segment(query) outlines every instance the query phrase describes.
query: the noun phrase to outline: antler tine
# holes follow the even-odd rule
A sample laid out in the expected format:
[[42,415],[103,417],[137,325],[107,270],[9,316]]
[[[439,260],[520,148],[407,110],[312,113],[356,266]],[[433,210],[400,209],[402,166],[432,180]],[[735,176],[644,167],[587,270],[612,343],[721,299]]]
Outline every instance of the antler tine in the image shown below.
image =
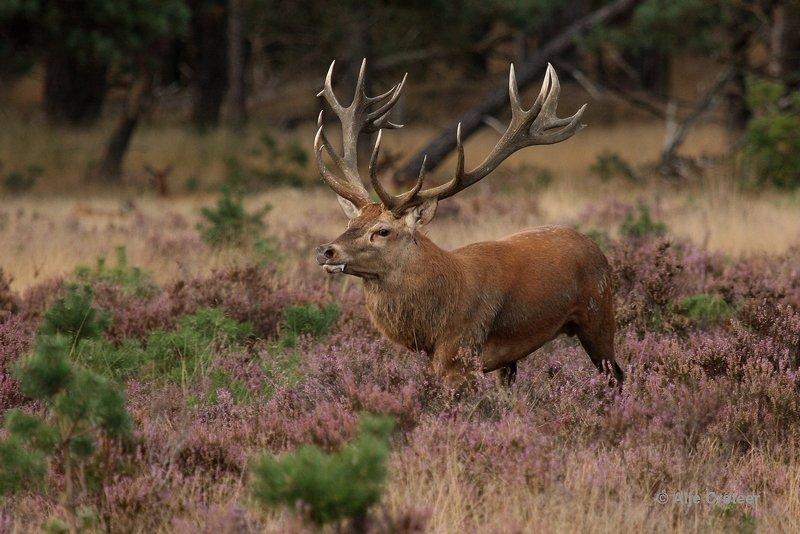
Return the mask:
[[[550,125],[545,127],[545,130],[535,135],[536,144],[540,145],[553,144],[566,140],[585,127],[580,121],[587,106],[585,103],[573,116],[561,119],[557,119]],[[554,131],[554,129],[565,124],[567,125],[560,130]]]
[[388,193],[379,180],[377,174],[377,163],[382,135],[382,130],[379,130],[370,161],[369,166],[370,177],[373,188],[384,206],[394,213],[399,216],[402,212],[415,198],[420,191],[424,182],[426,171],[427,154],[424,156],[417,180],[413,188],[405,193],[395,196]]
[[580,121],[587,105],[582,106],[574,115],[566,118],[557,118],[556,111],[560,90],[560,84],[554,68],[548,63],[541,89],[532,109],[525,110],[521,101],[514,66],[509,67],[509,97],[512,114],[511,122],[502,137],[480,165],[470,171],[465,171],[464,147],[461,137],[461,125],[459,124],[456,132],[457,142],[457,158],[455,174],[451,180],[442,185],[424,190],[420,190],[421,183],[419,180],[412,190],[401,196],[402,203],[392,211],[398,211],[421,203],[429,198],[445,199],[479,181],[491,172],[511,154],[527,146],[557,143],[570,137],[585,126]]
[[462,140],[461,128],[461,124],[459,121],[457,128],[456,136],[457,142],[457,161],[456,172],[453,181],[459,181],[463,178],[465,165],[465,157],[464,148]]
[[382,100],[388,97],[394,93],[397,88],[397,85],[394,85],[388,90],[384,93],[372,97],[368,96],[364,96],[366,101],[371,104]]
[[366,58],[362,58],[362,61],[360,66],[355,88],[354,93],[353,100],[351,103],[351,107],[358,103],[362,103],[366,104],[366,97],[364,85],[365,81],[366,67]]
[[[514,117],[525,113],[521,103],[513,62],[510,66],[509,77],[509,93],[512,115]],[[459,125],[459,135],[460,133],[460,123]]]
[[381,201],[387,208],[392,209],[395,203],[395,200],[393,196],[387,192],[380,182],[377,176],[377,162],[380,149],[380,145],[382,137],[382,130],[379,130],[369,163],[369,171],[371,183],[373,188]]
[[341,157],[333,148],[324,132],[323,123],[323,117],[324,111],[321,110],[318,116],[317,124],[318,128],[318,133],[322,147],[324,147],[326,151],[333,161],[337,168],[342,172],[344,172],[344,163]]
[[381,119],[389,113],[398,100],[407,79],[407,73],[406,73],[400,83],[396,85],[394,91],[388,101],[387,101],[377,109],[371,112],[367,116],[367,122],[373,122]]
[[323,88],[317,95],[318,97],[323,96],[337,115],[341,116],[345,109],[340,103],[336,97],[332,87],[332,80],[335,63],[335,59],[331,63],[327,72]]
[[550,122],[557,120],[556,113],[556,109],[560,92],[560,83],[551,64],[548,63],[546,77],[550,83],[545,94],[545,84],[543,84],[542,91],[537,99],[537,103],[541,99],[543,94],[545,95],[541,107],[536,116],[531,129],[534,131],[541,131],[541,128],[547,129]]
[[322,156],[323,144],[323,126],[319,126],[314,142],[314,150],[318,168],[323,179],[329,187],[340,196],[348,200],[358,207],[361,207],[369,201],[365,189],[362,195],[362,192],[353,187],[351,183],[346,184],[342,184],[334,174],[329,170],[325,164]]
[[[323,89],[317,94],[324,98],[339,119],[342,129],[342,153],[340,154],[334,149],[324,132],[321,113],[318,119],[318,130],[315,142],[316,159],[323,179],[341,196],[361,207],[371,201],[359,174],[357,148],[358,137],[363,132],[369,132],[402,127],[387,120],[389,113],[398,100],[407,77],[404,76],[402,81],[383,94],[373,97],[367,96],[365,90],[366,58],[361,63],[351,103],[345,107],[337,98],[332,86],[335,61],[331,62],[325,78]],[[328,153],[342,177],[338,177],[326,167],[321,153],[323,148]],[[370,170],[372,175],[376,167],[379,148],[379,141],[374,151]],[[383,191],[382,199],[390,197]],[[377,181],[373,176],[373,183]]]

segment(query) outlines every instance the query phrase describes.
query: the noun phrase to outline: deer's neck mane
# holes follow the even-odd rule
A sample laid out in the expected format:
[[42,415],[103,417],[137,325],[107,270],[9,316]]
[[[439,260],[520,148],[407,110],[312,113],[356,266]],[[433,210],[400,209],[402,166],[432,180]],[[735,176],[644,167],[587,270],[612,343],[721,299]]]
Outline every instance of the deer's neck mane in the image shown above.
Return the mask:
[[364,292],[367,309],[375,326],[391,339],[413,350],[424,350],[430,353],[436,346],[442,333],[447,331],[447,322],[453,319],[455,304],[464,290],[465,280],[462,263],[450,253],[440,248],[424,235],[418,234],[416,238],[416,247],[409,259],[401,269],[390,278],[377,280],[364,280]]

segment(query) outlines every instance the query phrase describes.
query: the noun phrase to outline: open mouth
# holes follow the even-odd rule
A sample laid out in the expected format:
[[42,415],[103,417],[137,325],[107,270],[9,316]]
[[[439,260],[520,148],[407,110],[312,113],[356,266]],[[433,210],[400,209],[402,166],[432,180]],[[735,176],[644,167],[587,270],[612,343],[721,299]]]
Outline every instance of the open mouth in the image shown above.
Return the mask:
[[345,272],[346,264],[326,264],[322,268],[329,274],[341,273]]

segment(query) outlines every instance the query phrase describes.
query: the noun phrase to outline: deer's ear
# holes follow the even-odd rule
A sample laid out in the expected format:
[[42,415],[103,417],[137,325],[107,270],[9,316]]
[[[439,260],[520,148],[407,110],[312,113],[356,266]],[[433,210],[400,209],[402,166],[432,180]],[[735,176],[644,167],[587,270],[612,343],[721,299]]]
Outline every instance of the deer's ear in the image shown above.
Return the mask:
[[410,209],[406,212],[404,217],[407,226],[413,230],[418,226],[422,226],[430,222],[434,218],[439,200],[432,198],[425,201],[421,204]]
[[337,195],[337,199],[340,205],[346,216],[350,219],[356,218],[359,214],[359,209],[350,201]]

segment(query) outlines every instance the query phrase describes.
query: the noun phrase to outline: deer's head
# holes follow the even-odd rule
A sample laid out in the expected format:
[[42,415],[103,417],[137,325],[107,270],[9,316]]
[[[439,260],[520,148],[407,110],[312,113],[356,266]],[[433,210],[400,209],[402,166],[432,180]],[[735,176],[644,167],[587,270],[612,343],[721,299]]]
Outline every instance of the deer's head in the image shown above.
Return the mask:
[[[383,129],[396,129],[403,126],[389,122],[388,116],[399,98],[407,77],[384,94],[372,97],[366,95],[364,89],[365,60],[361,67],[352,103],[345,107],[337,99],[332,88],[333,62],[328,70],[323,90],[317,95],[324,97],[341,122],[343,151],[341,155],[334,149],[324,133],[323,116],[320,111],[314,147],[316,159],[323,180],[337,193],[339,202],[349,221],[346,230],[332,242],[317,246],[316,256],[318,263],[329,273],[341,272],[369,279],[381,279],[402,270],[409,261],[418,261],[418,230],[433,219],[438,202],[455,194],[485,177],[512,153],[527,146],[557,143],[568,138],[585,126],[580,121],[585,105],[573,116],[561,119],[555,115],[560,88],[554,69],[549,64],[541,90],[532,108],[528,110],[522,108],[513,66],[510,70],[509,84],[512,118],[506,131],[481,164],[471,171],[466,170],[460,123],[456,131],[457,149],[457,162],[454,177],[445,184],[423,190],[426,169],[424,160],[416,183],[409,191],[395,196],[386,191],[377,177],[377,163]],[[372,202],[359,174],[357,151],[358,135],[378,132],[369,166],[370,181],[381,202]],[[327,167],[323,156],[323,149],[328,155],[339,175]]]

